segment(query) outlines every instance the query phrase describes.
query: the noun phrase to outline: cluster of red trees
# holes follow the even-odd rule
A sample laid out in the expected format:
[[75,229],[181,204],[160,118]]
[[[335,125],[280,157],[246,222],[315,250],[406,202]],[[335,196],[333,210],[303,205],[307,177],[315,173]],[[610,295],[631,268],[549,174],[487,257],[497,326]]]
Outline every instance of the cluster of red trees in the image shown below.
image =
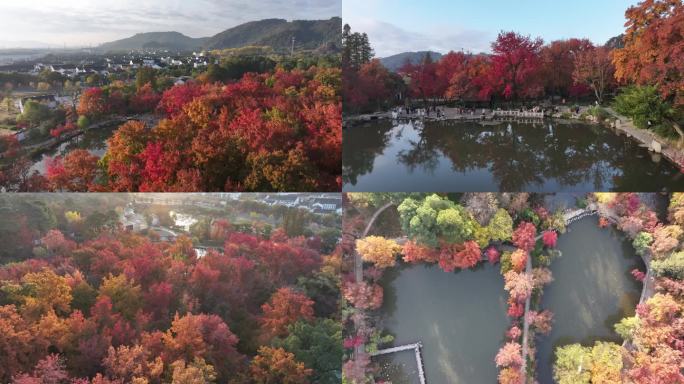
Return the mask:
[[[545,45],[541,39],[535,39],[512,32],[502,32],[492,44],[492,54],[477,54],[451,52],[435,62],[428,56],[418,64],[408,63],[393,74],[378,61],[366,56],[366,61],[344,69],[343,91],[346,109],[355,112],[372,110],[392,104],[399,95],[424,99],[441,98],[470,102],[491,102],[495,100],[521,100],[552,96],[578,98],[592,94],[600,105],[606,94],[620,84],[654,85],[660,92],[663,100],[679,108],[684,104],[684,79],[681,75],[684,71],[684,55],[681,47],[684,40],[684,6],[680,0],[648,0],[629,8],[625,14],[627,22],[622,44],[595,46],[587,39],[573,39],[554,41]],[[677,126],[677,132],[682,136],[681,128]]]
[[278,190],[335,190],[339,188],[341,160],[341,107],[337,94],[339,83],[339,70],[313,68],[306,71],[289,71],[279,70],[272,74],[248,74],[239,82],[227,85],[208,85],[190,84],[171,88],[164,93],[158,107],[168,117],[150,130],[142,122],[130,122],[122,126],[109,141],[110,147],[104,159],[108,181],[107,188],[117,191],[165,191]]
[[330,382],[335,370],[319,364],[326,358],[338,364],[342,356],[334,351],[312,352],[323,338],[332,346],[340,344],[339,327],[323,319],[334,315],[335,303],[326,306],[325,281],[332,282],[334,292],[339,255],[323,257],[313,243],[301,238],[288,238],[278,229],[270,240],[233,231],[225,236],[224,252],[211,251],[198,260],[188,238],[180,237],[175,243],[152,242],[149,238],[122,232],[107,233],[78,245],[57,230],[50,230],[40,240],[33,253],[41,256],[0,267],[0,381],[18,383],[207,383],[222,382],[241,383],[285,383]]
[[400,92],[406,78],[408,85],[407,92],[409,96],[422,99],[443,98],[455,100],[488,102],[496,98],[507,100],[517,100],[532,99],[544,96],[583,97],[593,92],[600,103],[606,91],[615,85],[613,64],[609,47],[595,47],[588,39],[573,39],[557,41],[544,45],[541,39],[535,39],[512,32],[502,32],[492,46],[492,55],[451,52],[435,62],[428,56],[419,64],[407,63],[398,70],[399,78],[382,66],[378,60],[373,60],[363,65],[356,71],[345,72],[345,103],[349,103],[352,108],[361,110],[377,106],[373,101],[390,99]]
[[94,87],[86,89],[81,95],[76,110],[79,116],[85,116],[92,120],[99,119],[107,115],[124,115],[130,113],[145,113],[154,111],[161,98],[161,94],[154,89],[151,83],[148,83],[136,90],[131,91],[123,84],[115,83],[106,87]]
[[636,306],[636,317],[626,318],[616,325],[616,330],[633,348],[624,348],[623,352],[627,359],[626,374],[633,382],[659,382],[680,383],[684,382],[684,376],[681,370],[681,362],[684,357],[684,262],[681,256],[684,237],[683,220],[684,195],[676,192],[671,198],[668,218],[669,224],[659,223],[656,214],[645,205],[636,193],[620,193],[618,194],[595,194],[597,202],[618,216],[617,226],[631,238],[636,251],[650,264],[651,276],[649,280],[644,279],[646,275],[642,271],[634,270],[633,275],[647,285],[646,289],[651,296]]
[[[517,248],[514,252],[505,255],[501,270],[504,274],[505,288],[509,295],[508,304],[508,315],[514,322],[506,333],[507,341],[498,352],[495,359],[495,364],[500,370],[498,378],[500,384],[513,384],[520,383],[523,379],[523,354],[524,321],[528,322],[531,332],[528,336],[528,343],[532,338],[532,331],[546,334],[550,333],[553,314],[547,310],[542,311],[530,310],[524,319],[526,301],[530,298],[535,290],[541,290],[544,286],[552,281],[551,273],[547,268],[541,267],[527,268],[531,255],[537,245],[537,226],[530,222],[522,221],[513,232],[512,241]],[[542,233],[541,242],[544,247],[555,248],[558,236],[556,230],[549,229]],[[542,218],[546,216],[545,209],[541,208],[537,210],[537,217]],[[533,348],[528,348],[529,357],[534,358]]]
[[624,48],[615,51],[616,77],[622,81],[643,85],[657,85],[664,99],[670,101],[676,106],[684,106],[684,51],[681,47],[684,43],[684,4],[679,0],[646,0],[627,10],[625,15],[627,19]]
[[109,150],[104,159],[106,183],[102,187],[92,179],[91,188],[119,191],[210,191],[233,190],[333,190],[338,188],[341,159],[341,132],[340,105],[337,94],[339,70],[313,68],[306,71],[277,71],[272,74],[249,74],[237,83],[225,85],[219,84],[205,85],[193,83],[174,87],[164,92],[157,108],[167,117],[151,129],[141,122],[129,122],[120,127],[109,142]]
[[369,111],[383,107],[392,102],[397,95],[402,92],[405,86],[403,80],[400,75],[391,72],[381,64],[380,60],[374,59],[356,68],[343,68],[343,80],[342,88],[345,110],[356,111]]
[[[307,70],[277,70],[273,73],[247,74],[238,82],[206,84],[194,82],[172,87],[159,94],[148,83],[128,97],[113,85],[106,88],[92,88],[85,90],[76,109],[80,120],[94,121],[107,115],[156,111],[164,117],[156,126],[152,127],[141,121],[130,121],[122,125],[109,140],[108,152],[101,160],[85,151],[73,151],[65,156],[53,159],[45,175],[28,174],[28,165],[20,161],[1,174],[12,189],[64,191],[155,191],[160,192],[183,191],[294,191],[339,190],[341,186],[341,102],[339,93],[341,78],[340,69],[311,67]],[[76,128],[77,123],[73,118],[53,131],[55,136]]]

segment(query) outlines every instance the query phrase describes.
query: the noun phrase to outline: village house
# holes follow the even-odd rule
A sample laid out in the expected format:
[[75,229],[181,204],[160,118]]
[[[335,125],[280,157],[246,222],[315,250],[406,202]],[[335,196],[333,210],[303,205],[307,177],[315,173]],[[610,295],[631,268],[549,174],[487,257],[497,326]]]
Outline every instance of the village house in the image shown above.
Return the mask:
[[341,199],[335,198],[317,197],[312,199],[312,203],[309,208],[313,213],[332,213],[337,212],[342,213],[342,203]]
[[271,195],[267,195],[264,199],[265,203],[271,206],[279,205],[293,208],[298,206],[300,202],[300,198],[299,198],[298,194],[288,193],[281,193],[283,194]]

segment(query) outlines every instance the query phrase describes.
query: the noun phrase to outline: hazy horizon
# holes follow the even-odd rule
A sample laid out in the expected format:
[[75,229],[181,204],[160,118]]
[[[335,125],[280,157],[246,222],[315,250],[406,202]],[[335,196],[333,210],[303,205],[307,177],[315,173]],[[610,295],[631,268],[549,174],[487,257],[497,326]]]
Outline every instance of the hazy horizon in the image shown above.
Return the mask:
[[610,38],[624,33],[624,14],[628,7],[636,4],[638,0],[619,0],[607,2],[580,0],[565,3],[530,0],[511,2],[504,0],[490,0],[486,2],[473,2],[461,0],[430,0],[417,4],[408,0],[343,0],[343,23],[350,24],[352,31],[367,33],[378,58],[409,51],[434,51],[444,53],[461,50],[477,53],[490,51],[490,46],[500,31],[515,31],[524,35],[543,38],[545,42],[570,38],[587,38],[596,44],[603,44]]
[[257,3],[250,0],[194,0],[190,2],[179,0],[120,0],[115,3],[102,0],[63,0],[58,4],[46,3],[42,0],[27,0],[11,3],[0,0],[0,49],[20,48],[73,48],[93,46],[130,37],[138,33],[176,31],[193,38],[208,37],[246,22],[275,18],[291,20],[316,20],[342,16],[342,0],[264,0]]

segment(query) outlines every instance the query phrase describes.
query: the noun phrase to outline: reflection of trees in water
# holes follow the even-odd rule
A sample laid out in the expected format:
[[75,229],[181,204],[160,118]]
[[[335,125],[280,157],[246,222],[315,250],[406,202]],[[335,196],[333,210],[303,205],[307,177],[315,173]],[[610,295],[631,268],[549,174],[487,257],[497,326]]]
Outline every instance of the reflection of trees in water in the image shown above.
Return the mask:
[[373,172],[373,165],[375,158],[381,154],[387,146],[392,138],[392,132],[393,128],[391,122],[387,121],[382,121],[348,129],[344,132],[343,139],[343,162],[342,171],[343,183],[355,185],[359,176]]
[[615,166],[621,166],[624,150],[617,142],[602,146],[609,138],[599,132],[591,132],[579,126],[557,126],[550,133],[546,125],[510,124],[510,129],[505,125],[484,127],[476,123],[462,123],[454,126],[435,124],[428,125],[422,132],[420,145],[408,152],[425,150],[424,156],[403,156],[398,159],[409,167],[414,167],[413,159],[426,164],[438,160],[433,158],[442,153],[451,161],[454,171],[465,172],[480,169],[488,169],[497,181],[500,190],[527,190],[536,187],[542,188],[547,179],[557,179],[560,185],[566,187],[586,183],[592,184],[597,190],[604,186],[614,171]]
[[107,147],[107,139],[112,136],[118,127],[117,125],[88,130],[82,134],[75,137],[65,142],[53,150],[44,152],[50,156],[63,155],[77,149],[84,149],[99,152],[104,152]]
[[556,178],[562,186],[572,186],[582,183],[591,184],[594,190],[600,190],[607,185],[612,185],[611,177],[617,167],[621,167],[620,160],[622,153],[619,143],[604,132],[593,130],[598,127],[571,125],[561,125],[554,128],[554,135],[548,135],[544,143],[544,157],[548,159],[547,177]]
[[418,166],[427,174],[433,175],[439,163],[439,159],[441,155],[436,148],[430,144],[423,133],[425,126],[423,123],[412,127],[411,125],[403,127],[396,136],[397,140],[403,137],[404,129],[412,129],[418,132],[418,140],[408,139],[405,142],[411,147],[408,150],[404,149],[400,150],[397,155],[398,161],[406,165],[409,171],[413,173]]
[[483,126],[476,122],[433,122],[415,126],[405,125],[392,129],[392,123],[388,121],[372,123],[346,131],[344,136],[343,179],[345,183],[356,184],[358,176],[371,173],[375,158],[381,156],[390,143],[400,143],[401,149],[397,154],[396,160],[411,172],[418,170],[430,174],[434,174],[442,158],[450,159],[454,172],[464,173],[487,169],[492,175],[500,190],[530,190],[543,189],[549,180],[553,180],[559,184],[559,189],[567,190],[577,186],[581,189],[604,190],[637,190],[666,186],[670,189],[684,186],[684,178],[679,171],[664,161],[660,165],[652,163],[645,151],[626,138],[617,136],[604,127],[581,124],[556,124],[548,121],[537,124],[525,124],[511,123],[489,126]]

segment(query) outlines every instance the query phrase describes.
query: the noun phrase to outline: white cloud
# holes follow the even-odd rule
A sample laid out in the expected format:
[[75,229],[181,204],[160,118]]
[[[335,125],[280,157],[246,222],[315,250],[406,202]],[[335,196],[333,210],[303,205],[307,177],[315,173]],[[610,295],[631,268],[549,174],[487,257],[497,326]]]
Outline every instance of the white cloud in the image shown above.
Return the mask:
[[193,37],[209,36],[244,22],[268,18],[301,19],[325,19],[335,16],[341,16],[342,9],[341,0],[128,0],[63,0],[50,2],[43,0],[0,0],[0,41],[16,41],[37,40],[56,45],[67,44],[88,45],[126,37],[138,32],[163,31],[178,31]]
[[412,51],[430,50],[445,53],[451,50],[462,50],[476,53],[489,51],[492,38],[491,34],[487,32],[471,30],[459,30],[453,26],[450,30],[442,29],[438,32],[428,33],[422,33],[408,30],[386,22],[367,18],[358,18],[351,22],[345,18],[344,22],[350,22],[353,31],[367,33],[377,57],[384,57],[403,52]]

